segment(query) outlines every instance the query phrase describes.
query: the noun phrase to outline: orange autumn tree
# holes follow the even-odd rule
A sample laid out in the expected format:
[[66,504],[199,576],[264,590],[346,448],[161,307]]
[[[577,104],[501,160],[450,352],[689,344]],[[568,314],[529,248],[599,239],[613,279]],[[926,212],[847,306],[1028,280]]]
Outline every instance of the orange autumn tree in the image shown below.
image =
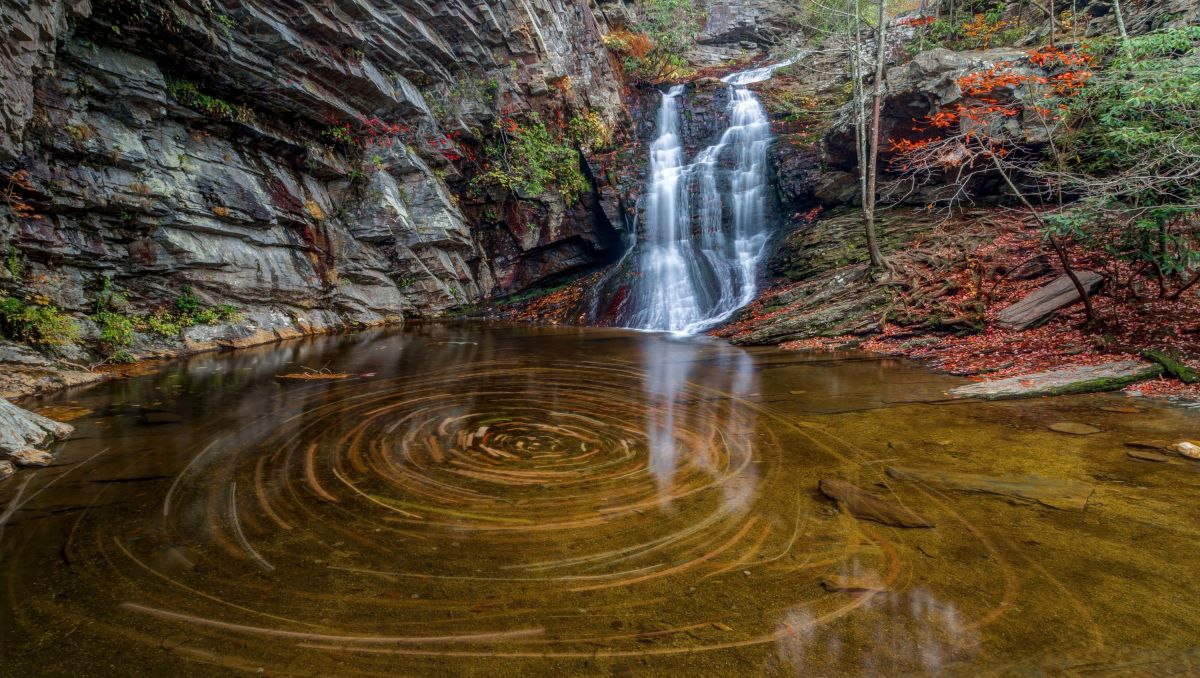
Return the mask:
[[1053,139],[1073,98],[1079,96],[1092,74],[1093,58],[1084,50],[1048,46],[1029,51],[1022,61],[1000,61],[958,77],[956,83],[962,98],[916,122],[909,138],[888,139],[894,157],[889,166],[916,184],[946,183],[955,189],[945,200],[949,207],[974,198],[974,193],[986,178],[999,177],[1047,235],[1047,240],[1083,300],[1089,322],[1097,318],[1086,290],[1074,272],[1065,243],[1051,232],[1035,204],[1063,200],[1054,183],[1029,181],[1048,150],[1053,161],[1061,165],[1063,161]]

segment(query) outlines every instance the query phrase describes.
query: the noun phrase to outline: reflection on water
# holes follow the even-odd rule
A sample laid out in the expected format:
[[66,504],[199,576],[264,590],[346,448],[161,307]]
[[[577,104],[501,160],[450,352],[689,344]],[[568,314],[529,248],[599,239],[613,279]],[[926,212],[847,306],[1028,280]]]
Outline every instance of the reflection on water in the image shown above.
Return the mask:
[[[720,476],[720,450],[729,448],[729,456],[743,459],[752,456],[752,437],[757,419],[751,410],[743,416],[734,416],[737,400],[751,394],[757,382],[753,361],[747,353],[705,338],[662,336],[644,342],[641,349],[646,409],[645,430],[649,448],[649,467],[658,484],[662,506],[667,507],[681,449],[688,461],[715,478]],[[723,482],[725,510],[743,509],[755,490],[753,467],[747,467],[744,472]],[[697,388],[699,396],[689,400],[688,393]]]
[[[1185,438],[1197,425],[1196,414],[1144,405],[1139,413],[1104,412],[1108,397],[997,404],[939,402],[952,381],[891,361],[856,355],[806,355],[616,330],[437,325],[301,341],[181,361],[158,374],[66,393],[25,405],[72,407],[78,434],[59,450],[60,465],[0,485],[0,632],[5,653],[0,675],[224,675],[229,671],[292,675],[858,675],[1080,672],[1181,673],[1198,666],[1195,553],[1200,552],[1200,464],[1140,462],[1125,456],[1124,440]],[[932,518],[937,528],[910,531],[855,519],[815,492],[820,478],[838,477]],[[343,381],[284,381],[274,377],[306,367],[358,375]],[[1084,421],[1106,429],[1094,436],[1067,436],[1046,429],[1057,421]]]

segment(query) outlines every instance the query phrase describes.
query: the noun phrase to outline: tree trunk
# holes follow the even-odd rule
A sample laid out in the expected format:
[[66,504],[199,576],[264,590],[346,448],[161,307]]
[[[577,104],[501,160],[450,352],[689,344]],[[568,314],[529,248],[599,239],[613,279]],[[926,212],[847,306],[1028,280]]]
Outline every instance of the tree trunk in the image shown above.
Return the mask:
[[1030,214],[1047,235],[1050,243],[1060,261],[1065,273],[1072,282],[1084,304],[1086,317],[1089,324],[1096,324],[1097,318],[1090,296],[1074,271],[1065,248],[1059,240],[1051,234],[1048,226],[1038,213],[1036,209],[1016,186],[1000,162],[998,157],[994,153],[989,155],[995,167],[1009,187],[1028,210]]
[[1122,8],[1119,0],[1113,0],[1113,7],[1117,25],[1123,48],[1129,54],[1128,36],[1124,20]]
[[879,0],[875,72],[873,87],[870,144],[866,177],[867,184],[863,202],[864,221],[871,268],[875,270],[885,268],[886,264],[880,251],[877,239],[875,218],[876,208],[877,181],[884,71],[886,56],[886,12],[887,0]]

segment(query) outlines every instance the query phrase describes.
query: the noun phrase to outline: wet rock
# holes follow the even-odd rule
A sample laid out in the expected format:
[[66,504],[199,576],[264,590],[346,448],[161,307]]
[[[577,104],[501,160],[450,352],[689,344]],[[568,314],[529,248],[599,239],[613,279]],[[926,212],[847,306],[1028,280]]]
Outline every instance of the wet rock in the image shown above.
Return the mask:
[[1103,406],[1099,408],[1101,411],[1113,413],[1133,414],[1142,412],[1143,411],[1139,408],[1131,406],[1111,405]]
[[36,446],[43,446],[51,442],[65,438],[73,432],[73,427],[24,410],[0,398],[0,457],[4,457],[21,466],[45,466],[52,462],[52,457],[49,453],[36,449]]
[[1171,445],[1170,441],[1160,440],[1145,440],[1143,441],[1128,441],[1124,443],[1125,446],[1133,449],[1154,450],[1167,450]]
[[1140,449],[1132,449],[1127,451],[1127,456],[1136,460],[1160,463],[1169,461],[1169,456],[1152,450]]
[[[1039,326],[1050,320],[1059,309],[1080,302],[1081,298],[1072,280],[1065,274],[1050,283],[1034,291],[1021,300],[1002,310],[997,317],[997,324],[1000,328],[1019,331]],[[1076,274],[1087,293],[1092,294],[1104,282],[1104,276],[1090,271],[1080,271]]]
[[829,478],[824,478],[819,481],[818,488],[825,496],[836,501],[857,518],[868,520],[895,527],[922,528],[933,528],[934,523],[916,512],[898,503],[883,499],[844,480]]
[[933,469],[921,469],[906,467],[887,467],[887,475],[898,480],[913,481],[953,490],[991,494],[1035,502],[1058,510],[1083,511],[1095,488],[1089,484],[1073,480],[1020,475],[998,477]]
[[1080,365],[1061,368],[996,380],[986,381],[955,388],[948,391],[950,396],[994,400],[1072,394],[1116,390],[1137,382],[1156,377],[1163,372],[1160,365],[1127,360],[1095,365]]
[[1177,453],[1182,456],[1195,460],[1200,460],[1200,445],[1185,441],[1172,445],[1169,449]]
[[20,467],[43,467],[51,465],[54,460],[53,455],[46,451],[32,448],[24,448],[18,450],[4,453],[8,460]]
[[12,476],[16,473],[16,467],[12,462],[0,460],[0,482]]
[[1098,427],[1076,422],[1057,422],[1049,425],[1048,428],[1053,431],[1063,433],[1074,435],[1090,435],[1102,431]]

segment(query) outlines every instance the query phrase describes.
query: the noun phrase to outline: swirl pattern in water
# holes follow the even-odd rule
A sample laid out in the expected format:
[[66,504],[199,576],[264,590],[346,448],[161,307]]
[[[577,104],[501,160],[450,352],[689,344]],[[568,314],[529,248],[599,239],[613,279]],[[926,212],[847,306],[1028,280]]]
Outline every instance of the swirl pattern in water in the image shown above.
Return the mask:
[[[978,659],[989,627],[1007,614],[1025,586],[1022,555],[939,493],[914,494],[945,529],[905,532],[841,514],[815,492],[819,478],[832,474],[866,485],[884,478],[875,457],[828,425],[785,413],[763,392],[793,393],[761,383],[771,363],[723,344],[616,332],[431,330],[234,357],[198,359],[174,375],[109,386],[107,394],[74,400],[98,411],[84,420],[61,471],[22,488],[2,522],[10,630],[19,639],[15,664],[73,673],[85,659],[98,675],[122,675],[121,666],[156,672],[185,664],[189,673],[230,669],[290,675],[351,675],[699,671],[703,674],[933,671]],[[852,381],[825,383],[827,410],[855,409],[931,390],[910,382],[866,396],[847,394]],[[1074,617],[1062,624],[1092,651],[1103,643],[1088,607],[1047,573]],[[286,383],[271,378],[299,364],[325,364],[364,376],[342,381]],[[931,572],[939,548],[970,552],[971,567],[951,573]],[[29,509],[57,494],[66,505]]]

